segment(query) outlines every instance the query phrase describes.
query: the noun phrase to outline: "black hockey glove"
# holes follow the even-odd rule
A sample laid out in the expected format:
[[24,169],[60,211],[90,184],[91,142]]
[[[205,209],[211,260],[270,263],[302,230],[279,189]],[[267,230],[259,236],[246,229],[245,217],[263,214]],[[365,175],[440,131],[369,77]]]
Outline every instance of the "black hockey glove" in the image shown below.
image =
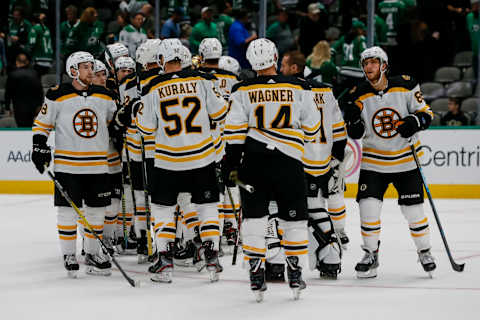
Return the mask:
[[414,135],[418,131],[427,129],[430,124],[432,119],[430,115],[423,112],[418,113],[409,115],[401,119],[398,126],[397,125],[397,130],[403,138],[409,138]]
[[127,108],[131,110],[132,114],[132,118],[135,119],[137,115],[138,111],[143,104],[142,103],[140,98],[138,97],[137,97],[133,99],[128,103]]
[[361,118],[361,112],[360,108],[351,101],[349,101],[342,106],[344,113],[344,118],[347,128],[347,132],[349,136],[353,139],[360,139],[363,135],[365,131],[365,126],[363,121]]
[[234,186],[236,181],[238,178],[238,170],[240,166],[241,161],[243,152],[243,145],[239,144],[226,144],[226,151],[225,160],[223,163],[223,168],[224,183],[228,186]]
[[52,158],[51,153],[51,148],[46,144],[47,140],[47,137],[40,135],[34,135],[33,138],[32,161],[39,172],[43,175],[45,168],[49,166]]
[[121,108],[117,111],[115,115],[114,120],[117,126],[123,127],[127,127],[131,125],[132,115],[132,106],[131,104],[127,104],[127,105]]

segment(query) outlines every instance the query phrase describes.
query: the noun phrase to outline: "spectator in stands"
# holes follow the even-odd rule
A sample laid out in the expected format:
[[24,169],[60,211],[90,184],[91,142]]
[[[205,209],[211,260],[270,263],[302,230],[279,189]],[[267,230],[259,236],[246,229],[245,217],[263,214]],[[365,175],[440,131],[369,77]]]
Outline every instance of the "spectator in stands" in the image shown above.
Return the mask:
[[[331,60],[331,55],[330,46],[327,41],[323,40],[318,43],[314,46],[312,53],[307,57],[306,64],[312,71],[312,76],[316,78],[319,81],[324,82],[330,84],[335,84],[338,72],[337,68]],[[321,78],[317,78],[320,74]]]
[[68,45],[67,47],[70,52],[79,51],[77,50],[88,51],[93,55],[98,57],[103,52],[105,47],[101,40],[103,36],[104,32],[104,25],[102,21],[98,21],[98,14],[95,8],[91,7],[87,7],[83,12],[80,18],[80,23],[78,27],[74,29],[74,33],[72,36],[79,40],[77,42],[78,45],[72,48]]
[[161,39],[170,38],[180,38],[181,31],[179,22],[182,20],[183,14],[183,10],[180,8],[175,8],[171,16],[163,25],[161,32]]
[[144,16],[142,12],[137,12],[131,15],[131,23],[123,28],[124,29],[120,32],[119,41],[122,43],[128,48],[130,57],[135,57],[137,47],[147,39],[146,30],[142,26],[144,20]]
[[470,0],[446,0],[447,8],[449,12],[452,23],[453,41],[455,45],[455,52],[469,50],[468,35],[465,31],[467,27],[466,24],[466,16],[470,11]]
[[366,27],[364,23],[357,19],[352,20],[352,27],[350,31],[347,35],[342,36],[332,47],[334,54],[340,54],[342,58],[341,61],[341,66],[345,66],[359,68],[360,55],[366,48],[366,39],[364,35],[366,30]]
[[80,21],[78,18],[78,9],[74,5],[70,5],[66,7],[65,11],[67,19],[66,21],[62,22],[60,27],[61,41],[62,47],[61,52],[63,56],[68,57],[72,52],[67,50],[67,48],[72,48],[77,46],[76,39],[72,36],[75,34],[73,29],[79,26]]
[[300,31],[299,40],[300,51],[305,55],[309,55],[312,51],[313,47],[320,41],[325,39],[325,32],[328,27],[328,18],[326,14],[322,14],[322,10],[324,10],[324,6],[318,2],[316,3],[311,3],[308,7],[308,12],[307,16],[303,18],[300,22],[299,31]]
[[284,54],[288,51],[294,49],[295,45],[295,41],[292,32],[288,23],[288,14],[286,10],[282,9],[278,11],[277,17],[277,21],[270,25],[266,32],[266,37],[271,40],[276,44],[279,55],[279,60],[281,60]]
[[45,25],[46,19],[46,14],[40,13],[35,15],[35,24],[30,30],[28,38],[28,43],[25,49],[29,53],[32,58],[33,62],[33,67],[37,72],[39,76],[46,74],[52,66],[53,58],[53,50],[51,34],[49,28]]
[[32,127],[34,118],[43,102],[43,91],[40,79],[36,71],[31,68],[28,57],[23,52],[16,56],[16,69],[8,75],[5,94],[6,108],[8,115],[13,115],[10,107],[11,101],[13,104],[13,114],[18,127]]
[[7,42],[7,55],[9,64],[12,65],[17,55],[24,50],[24,48],[28,41],[28,35],[32,26],[30,22],[24,18],[24,11],[23,7],[15,7],[12,14],[12,19],[10,19],[8,27],[9,32]]
[[0,36],[0,74],[5,74],[7,67],[7,59],[6,55],[4,38]]
[[248,16],[248,12],[244,9],[240,9],[234,13],[235,20],[231,26],[229,32],[228,42],[229,44],[229,55],[237,60],[243,69],[250,69],[251,67],[249,63],[246,58],[246,53],[249,43],[257,38],[256,31],[250,34],[246,27],[246,26],[249,21]]
[[198,23],[193,26],[192,32],[190,36],[190,50],[193,54],[197,54],[200,43],[204,38],[219,38],[217,26],[213,21],[213,10],[209,7],[203,7],[201,11],[201,19]]
[[219,3],[218,8],[219,12],[221,12],[215,22],[217,24],[219,39],[222,45],[223,52],[224,56],[228,54],[228,35],[230,27],[234,20],[231,15],[232,13],[232,0],[224,1]]
[[448,107],[449,111],[441,118],[441,125],[446,126],[465,126],[469,125],[470,120],[469,119],[460,109],[460,100],[457,98],[449,98],[448,101]]
[[128,23],[128,15],[119,9],[115,14],[116,20],[112,21],[108,24],[106,40],[107,44],[111,44],[118,41],[120,32]]
[[147,3],[145,3],[142,7],[140,11],[141,12],[143,13],[144,17],[144,21],[142,27],[146,30],[148,35],[149,30],[150,31],[155,31],[155,25],[154,8],[151,4]]
[[480,38],[480,23],[479,14],[480,4],[480,0],[471,0],[471,12],[467,15],[466,20],[467,26],[470,36],[471,49],[473,52],[473,59],[472,63],[474,70],[475,74],[475,78],[478,78],[478,66]]

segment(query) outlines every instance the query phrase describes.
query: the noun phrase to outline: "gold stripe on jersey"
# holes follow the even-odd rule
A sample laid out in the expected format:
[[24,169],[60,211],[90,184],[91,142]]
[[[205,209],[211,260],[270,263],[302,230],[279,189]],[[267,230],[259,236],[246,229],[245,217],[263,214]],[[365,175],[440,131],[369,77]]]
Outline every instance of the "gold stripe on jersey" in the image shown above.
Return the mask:
[[211,114],[209,115],[212,120],[217,122],[222,120],[226,117],[227,113],[228,110],[227,105],[224,105],[221,110],[213,114]]
[[78,167],[99,166],[108,166],[107,152],[80,152],[65,150],[55,150],[54,155],[54,164]]
[[95,93],[90,96],[102,99],[109,101],[112,101],[113,99],[112,97],[107,95],[98,93]]
[[248,130],[248,124],[236,125],[226,124],[225,126],[224,133],[224,137],[223,135],[224,140],[239,143],[243,143],[245,140],[247,136]]
[[281,143],[290,147],[299,150],[303,155],[304,151],[304,135],[295,131],[291,129],[268,129],[261,130],[257,128],[251,128],[256,132],[271,140]]
[[233,75],[224,74],[218,73],[216,73],[214,74],[216,78],[225,78],[230,79],[237,80],[237,77]]
[[51,125],[38,121],[40,120],[36,120],[35,119],[34,124],[44,128],[45,129],[53,129],[54,127],[55,126]]
[[245,91],[257,89],[261,89],[280,88],[290,88],[295,89],[304,90],[304,88],[298,85],[291,84],[287,83],[275,84],[270,84],[266,83],[268,84],[257,84],[245,86],[241,86],[237,89],[240,91]]
[[138,121],[136,121],[136,125],[140,132],[141,131],[143,134],[150,135],[155,132],[156,129],[155,128],[151,128],[145,127],[138,123]]
[[389,88],[386,93],[401,92],[410,92],[410,90],[402,87],[391,87],[393,88]]
[[113,153],[107,155],[108,166],[111,167],[119,166],[121,163],[120,156],[117,152],[113,152]]
[[313,141],[315,138],[315,136],[318,132],[320,128],[321,124],[321,122],[317,122],[319,123],[313,127],[301,126],[301,127],[304,132],[304,140],[307,141]]
[[44,133],[48,136],[50,132],[46,129],[45,129],[38,127],[33,127],[32,130],[34,132],[40,132]]
[[433,121],[434,115],[434,114],[431,109],[430,106],[431,105],[426,105],[425,107],[420,110],[419,110],[414,113],[419,113],[421,112],[426,113],[430,115]]
[[[371,148],[363,148],[362,153],[362,162],[383,166],[392,166],[396,165],[410,162],[414,161],[414,159],[409,146],[405,148],[400,150],[394,151],[384,151]],[[415,148],[419,158],[424,154],[423,151],[420,151],[420,143],[419,141],[415,144]]]
[[56,101],[60,102],[63,101],[73,98],[77,97],[79,95],[76,93],[70,93],[72,94],[68,94],[60,97],[55,100]]
[[207,157],[215,151],[215,149],[212,136],[210,136],[205,140],[192,146],[175,147],[164,145],[159,144],[155,144],[156,150],[155,158],[158,159],[170,162],[188,162],[202,159]]
[[315,176],[317,176],[322,175],[326,173],[330,170],[330,166],[331,156],[328,156],[328,158],[324,160],[317,161],[308,159],[304,157],[302,157],[302,161],[304,164],[304,171],[309,174]]

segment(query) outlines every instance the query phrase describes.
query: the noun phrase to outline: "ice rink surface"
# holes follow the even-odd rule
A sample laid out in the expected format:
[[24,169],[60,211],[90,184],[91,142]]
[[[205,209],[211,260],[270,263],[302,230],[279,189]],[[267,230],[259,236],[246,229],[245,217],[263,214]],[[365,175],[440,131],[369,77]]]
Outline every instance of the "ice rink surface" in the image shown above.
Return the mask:
[[428,278],[418,262],[407,224],[393,199],[386,200],[383,207],[379,274],[376,279],[356,280],[353,267],[361,258],[358,206],[352,199],[347,199],[347,231],[351,241],[344,256],[342,272],[337,281],[319,280],[317,271],[305,271],[304,276],[308,286],[298,301],[293,301],[288,284],[269,284],[263,304],[256,303],[250,290],[246,271],[231,265],[231,256],[222,257],[222,263],[225,268],[218,283],[209,283],[207,274],[184,268],[175,268],[173,284],[152,284],[146,271],[148,265],[137,265],[135,257],[120,256],[118,260],[131,276],[142,281],[141,288],[131,288],[116,269],[110,278],[84,275],[81,255],[79,279],[67,279],[57,239],[56,217],[51,196],[24,196],[0,195],[0,205],[3,217],[0,227],[2,259],[0,265],[0,318],[6,320],[29,319],[80,319],[84,320],[135,319],[274,319],[307,320],[314,319],[480,319],[480,200],[435,200],[452,251],[458,262],[467,263],[463,273],[456,273],[451,268],[429,205],[425,204],[432,231],[433,252],[438,266],[433,279]]

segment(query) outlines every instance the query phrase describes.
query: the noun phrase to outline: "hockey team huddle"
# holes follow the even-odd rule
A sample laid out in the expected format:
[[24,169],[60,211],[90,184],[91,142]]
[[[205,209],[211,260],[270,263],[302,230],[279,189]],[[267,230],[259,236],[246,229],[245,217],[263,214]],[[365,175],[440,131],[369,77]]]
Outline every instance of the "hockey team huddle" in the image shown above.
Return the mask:
[[424,101],[418,84],[408,76],[388,76],[388,57],[380,47],[367,48],[361,55],[360,63],[366,79],[349,91],[340,108],[330,86],[297,75],[277,74],[278,53],[274,43],[266,39],[253,40],[247,48],[247,59],[258,76],[239,81],[240,66],[235,59],[222,55],[222,44],[214,37],[201,41],[197,58],[177,39],[150,39],[139,45],[134,61],[125,45],[117,43],[107,46],[104,63],[87,52],[75,52],[67,58],[66,71],[73,81],[50,89],[34,123],[32,160],[41,174],[47,169],[52,159],[47,140],[50,132],[55,128],[54,178],[69,195],[65,196],[56,187],[54,197],[61,250],[68,275],[74,278],[79,268],[76,256],[77,226],[83,239],[83,251],[87,274],[110,275],[113,255],[137,254],[139,263],[150,263],[151,281],[171,283],[174,265],[188,266],[207,271],[212,282],[218,280],[223,269],[218,256],[235,253],[240,242],[243,250],[243,266],[249,270],[250,286],[258,302],[262,300],[267,281],[285,281],[285,271],[295,299],[306,286],[301,273],[306,266],[319,271],[322,278],[336,279],[341,270],[342,251],[349,241],[345,231],[345,207],[344,200],[347,133],[352,139],[362,139],[363,150],[357,197],[359,206],[364,255],[355,268],[359,279],[377,276],[381,209],[385,191],[391,182],[399,193],[398,203],[407,221],[423,269],[429,273],[436,268],[430,249],[429,224],[423,210],[422,182],[410,146],[412,142],[421,157],[420,143],[416,139],[416,132],[427,129],[434,115]]

